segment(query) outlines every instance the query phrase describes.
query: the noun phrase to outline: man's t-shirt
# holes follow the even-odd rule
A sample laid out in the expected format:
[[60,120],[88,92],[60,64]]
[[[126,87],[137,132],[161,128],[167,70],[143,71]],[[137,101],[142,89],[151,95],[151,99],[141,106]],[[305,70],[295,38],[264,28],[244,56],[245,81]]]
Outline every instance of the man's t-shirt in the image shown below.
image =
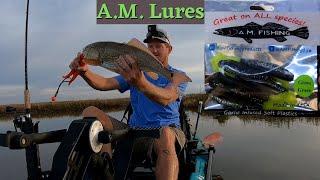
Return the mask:
[[[130,128],[157,128],[174,124],[176,127],[180,127],[179,112],[179,108],[181,101],[182,95],[185,91],[188,83],[181,83],[179,86],[180,95],[177,100],[165,106],[162,105],[150,99],[141,92],[135,87],[129,85],[123,77],[121,75],[114,77],[118,82],[120,87],[119,91],[122,93],[130,89],[130,94],[131,104],[133,109],[133,113],[130,118],[129,123]],[[144,72],[146,79],[153,84],[158,87],[162,87],[163,88],[167,86],[170,82],[167,78],[161,75],[158,76],[158,79],[154,80],[148,74]],[[173,68],[169,66],[169,70],[172,72],[182,72]]]

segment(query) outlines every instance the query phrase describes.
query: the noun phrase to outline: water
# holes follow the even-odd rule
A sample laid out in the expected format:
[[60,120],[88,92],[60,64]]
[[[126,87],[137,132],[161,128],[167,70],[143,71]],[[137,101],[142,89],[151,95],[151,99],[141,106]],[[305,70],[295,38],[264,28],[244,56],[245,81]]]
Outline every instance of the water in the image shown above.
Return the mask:
[[307,122],[306,119],[294,119],[287,123],[279,127],[277,122],[273,123],[262,121],[250,121],[249,123],[233,116],[232,120],[228,120],[225,124],[220,124],[209,117],[203,117],[199,124],[201,135],[209,134],[212,130],[217,131],[222,133],[224,137],[223,143],[217,147],[215,163],[215,173],[221,175],[226,179],[258,179],[262,180],[279,179],[286,179],[290,180],[299,179],[320,179],[319,165],[320,159],[319,153],[320,151],[320,127],[315,125],[311,122]]
[[[318,171],[320,159],[320,128],[318,124],[306,119],[292,119],[284,123],[265,121],[244,121],[237,117],[230,117],[228,121],[221,123],[209,116],[201,116],[197,133],[202,137],[216,131],[222,133],[224,138],[223,143],[217,146],[216,156],[214,164],[215,173],[221,175],[226,179],[258,179],[262,180],[266,179],[320,179],[320,174]],[[0,146],[0,162],[6,162],[0,165],[0,179],[26,179],[26,167],[24,150],[10,150]],[[58,118],[50,118],[34,119],[34,121],[41,120],[40,125],[40,132],[67,128],[73,120],[79,117],[66,116]],[[40,145],[40,154],[42,170],[50,170],[53,156],[59,144],[54,142],[53,144]],[[0,132],[4,133],[8,130],[14,130],[12,123],[8,121],[2,121],[0,124]],[[123,111],[108,113],[112,116],[121,119]],[[188,112],[193,124],[195,124],[196,114]]]

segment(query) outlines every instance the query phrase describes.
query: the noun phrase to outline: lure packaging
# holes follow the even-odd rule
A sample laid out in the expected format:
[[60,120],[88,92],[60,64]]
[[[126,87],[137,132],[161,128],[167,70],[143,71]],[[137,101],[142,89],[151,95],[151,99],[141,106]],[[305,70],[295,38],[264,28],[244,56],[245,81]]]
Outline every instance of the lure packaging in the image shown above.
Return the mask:
[[318,100],[319,95],[318,86],[318,71],[320,32],[320,22],[319,1],[305,2],[303,6],[299,5],[300,1],[289,0],[268,2],[256,1],[205,1],[205,8],[206,12],[205,17],[206,36],[204,65],[205,87],[208,98],[205,103],[204,110],[211,110],[228,115],[238,115],[247,114],[285,116],[318,116],[319,109]]

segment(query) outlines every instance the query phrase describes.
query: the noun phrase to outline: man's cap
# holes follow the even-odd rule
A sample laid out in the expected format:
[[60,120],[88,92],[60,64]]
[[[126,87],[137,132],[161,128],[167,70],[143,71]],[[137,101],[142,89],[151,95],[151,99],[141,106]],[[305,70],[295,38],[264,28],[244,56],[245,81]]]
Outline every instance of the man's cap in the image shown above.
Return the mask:
[[146,40],[145,38],[143,42],[145,43],[149,43],[151,40],[156,39],[157,39],[165,43],[168,43],[170,46],[170,42],[166,32],[160,29],[158,29],[156,25],[148,25],[148,32],[146,36]]

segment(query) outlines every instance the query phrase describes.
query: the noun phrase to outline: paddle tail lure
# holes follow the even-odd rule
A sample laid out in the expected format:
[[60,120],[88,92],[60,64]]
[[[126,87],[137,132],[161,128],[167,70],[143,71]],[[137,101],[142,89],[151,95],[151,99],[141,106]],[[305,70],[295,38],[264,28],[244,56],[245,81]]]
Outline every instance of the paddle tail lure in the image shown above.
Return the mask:
[[[79,74],[79,71],[75,70],[77,69],[72,69],[68,74],[63,76],[64,79],[59,83],[61,84],[59,84],[54,96],[51,97],[51,102],[55,102],[57,98],[57,96],[59,92],[60,88],[63,83],[68,82],[68,85],[70,85],[76,78]],[[79,64],[82,68],[83,65],[84,67],[86,63],[84,61],[84,56],[82,53],[79,58],[80,58]]]
[[[65,78],[70,78],[70,80],[68,84],[69,85],[74,81],[79,74],[79,71],[78,71],[74,69],[73,69],[66,75],[62,77]],[[82,66],[80,67],[85,66],[84,57],[84,56],[82,53],[79,58],[80,58],[79,65]]]

